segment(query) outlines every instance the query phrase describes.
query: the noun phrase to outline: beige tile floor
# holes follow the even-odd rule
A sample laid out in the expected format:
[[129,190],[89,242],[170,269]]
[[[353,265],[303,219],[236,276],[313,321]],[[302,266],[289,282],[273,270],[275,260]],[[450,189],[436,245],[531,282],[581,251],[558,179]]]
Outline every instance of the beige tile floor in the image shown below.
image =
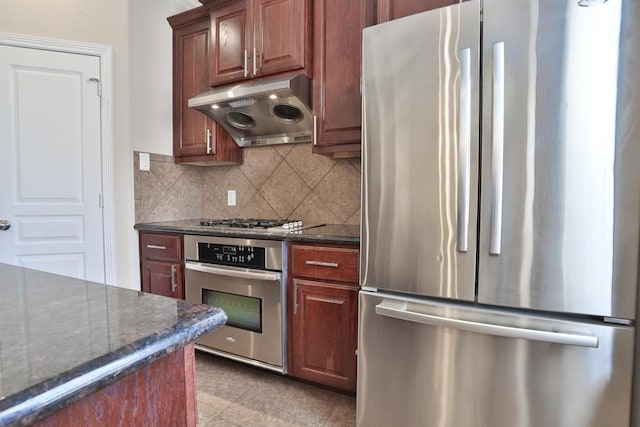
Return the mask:
[[343,427],[355,425],[355,398],[312,386],[276,374],[240,364],[197,351],[196,356],[196,385],[197,391],[198,427],[270,426],[336,426]]

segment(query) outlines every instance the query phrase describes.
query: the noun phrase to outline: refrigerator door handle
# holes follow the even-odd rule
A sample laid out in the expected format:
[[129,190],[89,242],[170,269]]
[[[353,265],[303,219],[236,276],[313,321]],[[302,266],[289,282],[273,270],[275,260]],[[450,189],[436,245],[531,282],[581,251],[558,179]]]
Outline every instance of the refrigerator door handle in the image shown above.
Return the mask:
[[504,132],[504,42],[498,42],[493,45],[492,94],[492,141],[491,164],[492,203],[491,226],[491,232],[489,253],[492,255],[499,255],[501,251],[501,236],[503,197],[503,168]]
[[380,304],[376,305],[375,310],[376,314],[392,318],[439,327],[443,327],[484,334],[512,338],[540,341],[551,343],[597,348],[599,344],[598,336],[583,335],[561,332],[556,332],[522,328],[492,324],[475,322],[465,320],[443,317],[414,312],[406,309],[406,303],[398,303],[398,301],[391,301],[383,300]]
[[471,57],[470,48],[460,49],[460,77],[458,134],[459,140],[458,173],[459,173],[458,182],[457,225],[457,250],[465,253],[468,249],[468,237],[469,217],[471,160],[470,162],[471,148],[471,100],[472,96],[471,75]]

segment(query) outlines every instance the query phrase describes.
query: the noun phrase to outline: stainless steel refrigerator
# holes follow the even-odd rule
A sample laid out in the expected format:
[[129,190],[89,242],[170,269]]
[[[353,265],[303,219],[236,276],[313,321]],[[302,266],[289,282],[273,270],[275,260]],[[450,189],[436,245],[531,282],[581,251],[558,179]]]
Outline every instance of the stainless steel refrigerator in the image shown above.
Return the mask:
[[363,34],[363,191],[361,233],[361,281],[358,354],[357,420],[358,426],[484,426],[488,427],[539,426],[629,426],[631,417],[638,290],[640,207],[640,3],[636,0],[473,0],[366,28]]

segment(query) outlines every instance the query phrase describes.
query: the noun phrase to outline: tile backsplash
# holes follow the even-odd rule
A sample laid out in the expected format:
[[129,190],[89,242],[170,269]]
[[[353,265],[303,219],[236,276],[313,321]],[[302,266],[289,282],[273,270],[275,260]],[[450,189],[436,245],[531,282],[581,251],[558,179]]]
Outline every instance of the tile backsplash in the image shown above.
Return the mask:
[[[134,181],[135,215],[137,223],[198,218],[272,218],[301,220],[308,223],[360,224],[360,159],[333,159],[311,153],[311,144],[297,144],[247,148],[243,150],[243,164],[228,166],[199,166],[175,164],[171,156],[151,154],[150,171],[139,171],[139,152],[134,152]],[[236,190],[236,206],[227,206],[227,190]]]

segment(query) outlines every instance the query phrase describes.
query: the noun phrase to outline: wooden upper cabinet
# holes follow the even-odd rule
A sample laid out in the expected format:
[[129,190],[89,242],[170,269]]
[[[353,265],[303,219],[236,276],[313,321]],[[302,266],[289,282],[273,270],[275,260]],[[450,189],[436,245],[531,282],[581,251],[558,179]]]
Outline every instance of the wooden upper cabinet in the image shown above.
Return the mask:
[[377,17],[376,22],[380,23],[400,18],[406,16],[441,7],[459,3],[459,0],[378,0]]
[[313,37],[313,108],[317,118],[317,135],[313,152],[334,157],[352,157],[360,155],[361,123],[361,57],[362,29],[374,24],[374,0],[314,0]]
[[209,12],[207,8],[201,7],[170,18],[169,22],[174,29],[173,36],[173,152],[176,163],[211,164],[236,164],[242,162],[242,151],[227,132],[204,114],[188,107],[188,100],[209,89],[209,65],[210,49]]
[[238,0],[233,2],[225,2],[211,9],[210,15],[211,37],[212,42],[210,79],[209,84],[213,86],[223,85],[228,83],[290,71],[310,68],[311,59],[310,50],[310,0]]
[[210,15],[212,50],[210,59],[211,63],[210,79],[209,84],[214,86],[250,77],[249,70],[249,52],[251,48],[249,29],[251,16],[247,0],[240,0],[221,8],[212,9]]

